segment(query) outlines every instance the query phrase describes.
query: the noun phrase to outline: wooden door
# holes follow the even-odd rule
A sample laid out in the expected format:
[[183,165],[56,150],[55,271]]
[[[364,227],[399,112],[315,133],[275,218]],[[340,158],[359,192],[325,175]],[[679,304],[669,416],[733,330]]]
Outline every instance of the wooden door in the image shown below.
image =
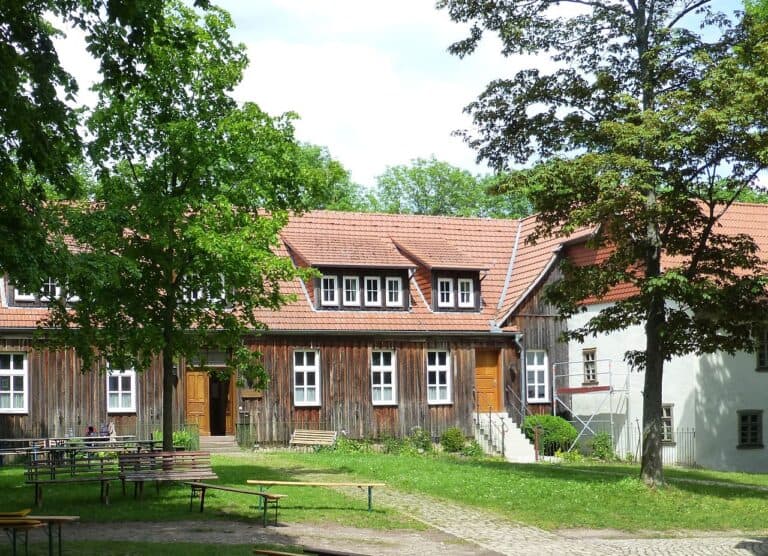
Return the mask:
[[229,391],[226,415],[226,435],[235,435],[235,418],[234,420],[236,396],[235,385],[235,379],[233,376],[229,383]]
[[500,394],[501,382],[499,368],[499,350],[478,350],[475,350],[475,374],[476,382],[475,384],[477,411],[486,412],[488,411],[497,412],[501,411],[501,398]]
[[186,400],[185,407],[186,423],[193,423],[198,425],[200,435],[206,436],[210,435],[209,381],[210,376],[207,372],[193,371],[186,371]]

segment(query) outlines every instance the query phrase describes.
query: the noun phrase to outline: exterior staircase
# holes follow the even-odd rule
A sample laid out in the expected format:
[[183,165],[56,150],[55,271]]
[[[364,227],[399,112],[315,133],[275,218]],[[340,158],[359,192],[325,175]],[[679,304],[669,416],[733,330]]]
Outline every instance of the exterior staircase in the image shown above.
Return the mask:
[[478,413],[475,417],[475,438],[487,454],[503,456],[508,462],[523,463],[532,463],[536,461],[536,457],[534,447],[531,442],[527,439],[513,419],[505,413]]
[[200,436],[199,441],[199,450],[217,454],[227,454],[242,453],[241,449],[236,442],[235,436],[231,435],[226,436]]

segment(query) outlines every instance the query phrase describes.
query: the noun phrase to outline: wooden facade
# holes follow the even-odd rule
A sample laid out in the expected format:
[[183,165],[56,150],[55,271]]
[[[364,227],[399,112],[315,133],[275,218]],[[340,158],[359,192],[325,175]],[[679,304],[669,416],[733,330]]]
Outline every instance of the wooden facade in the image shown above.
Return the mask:
[[[150,369],[137,375],[136,388],[136,411],[121,413],[107,413],[107,403],[106,376],[95,370],[83,372],[81,364],[73,350],[51,350],[34,348],[30,338],[0,338],[0,352],[23,353],[27,354],[28,392],[28,411],[22,414],[0,414],[0,438],[83,436],[88,426],[98,427],[111,421],[115,423],[117,434],[140,434],[144,436],[161,428],[162,416],[162,373],[159,362],[155,362]],[[181,390],[177,389],[175,408],[180,408]],[[178,409],[173,419],[183,423],[183,415]]]
[[[477,350],[492,350],[497,352],[500,372],[517,364],[518,355],[509,339],[422,336],[418,337],[268,336],[257,338],[252,347],[262,353],[264,364],[270,375],[270,383],[259,398],[237,398],[241,424],[250,424],[258,442],[286,442],[294,428],[313,428],[343,431],[351,438],[377,438],[407,435],[415,427],[420,427],[437,437],[445,428],[456,426],[471,436],[475,401],[475,355]],[[316,407],[296,407],[293,402],[293,352],[298,349],[316,349],[320,356],[320,404]],[[376,349],[395,351],[397,400],[393,405],[374,405],[371,392],[371,352]],[[429,349],[447,350],[450,354],[452,395],[450,403],[430,404],[427,400],[426,354]],[[510,386],[519,388],[519,383]]]

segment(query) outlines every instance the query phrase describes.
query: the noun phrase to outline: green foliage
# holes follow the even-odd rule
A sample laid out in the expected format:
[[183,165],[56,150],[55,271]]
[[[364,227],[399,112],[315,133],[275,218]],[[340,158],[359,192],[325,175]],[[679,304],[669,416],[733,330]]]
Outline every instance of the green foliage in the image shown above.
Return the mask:
[[143,68],[128,91],[109,81],[98,85],[99,102],[87,121],[93,138],[87,149],[98,178],[94,195],[97,202],[62,206],[66,234],[89,249],[72,255],[67,262],[68,285],[81,296],[75,313],[57,305],[50,318],[54,345],[74,346],[87,369],[102,367],[145,369],[162,356],[164,449],[172,449],[174,365],[181,359],[191,360],[203,350],[223,351],[228,357],[227,374],[238,373],[254,387],[263,387],[266,379],[260,356],[242,343],[246,334],[264,328],[258,319],[259,309],[278,309],[286,300],[279,285],[298,275],[289,258],[275,256],[278,234],[290,210],[301,211],[328,182],[325,171],[312,166],[303,147],[294,140],[293,114],[272,117],[250,102],[238,107],[230,92],[240,81],[247,62],[245,47],[230,41],[231,17],[215,7],[201,13],[178,2],[167,2],[162,23],[139,56]]
[[371,443],[369,441],[352,439],[344,435],[339,435],[335,443],[331,446],[321,446],[316,449],[320,452],[325,451],[330,451],[349,454],[356,453],[368,453],[372,451]]
[[563,462],[570,463],[582,463],[585,459],[579,450],[563,451],[558,450],[554,455]]
[[456,427],[450,427],[443,432],[440,438],[440,443],[444,452],[452,453],[461,452],[466,443],[466,439],[462,431]]
[[524,419],[522,430],[526,436],[531,442],[535,441],[536,428],[539,428],[539,449],[542,454],[547,455],[554,455],[558,451],[567,451],[579,435],[575,428],[567,421],[561,417],[550,415],[531,415]]
[[483,450],[479,443],[475,439],[471,439],[468,443],[465,444],[461,450],[461,454],[466,457],[473,458],[479,458],[485,455]]
[[580,230],[595,232],[583,240],[586,247],[607,254],[582,267],[562,261],[562,277],[545,295],[566,318],[580,312],[585,299],[602,299],[620,283],[634,286],[625,300],[609,304],[579,329],[568,331],[567,338],[579,340],[632,326],[645,327],[646,347],[624,354],[631,367],[645,370],[645,399],[660,400],[643,408],[644,439],[642,473],[649,483],[663,483],[660,440],[663,363],[674,356],[755,349],[750,329],[768,310],[765,273],[752,237],[725,234],[721,226],[723,215],[737,199],[763,189],[756,180],[768,167],[768,97],[761,93],[768,83],[768,33],[763,0],[748,3],[748,17],[716,11],[725,3],[657,0],[649,10],[645,4],[616,0],[589,2],[586,11],[558,11],[561,2],[486,2],[482,0],[440,0],[437,6],[447,10],[453,20],[470,25],[469,37],[450,46],[450,51],[461,56],[474,52],[485,32],[499,35],[504,56],[542,54],[554,60],[550,71],[525,67],[510,78],[494,80],[467,109],[474,119],[476,132],[463,133],[466,140],[495,170],[511,170],[500,190],[529,199],[539,217],[532,241],[553,236],[568,237]]
[[390,167],[378,178],[374,199],[373,209],[391,213],[460,216],[516,217],[531,213],[529,204],[521,198],[493,195],[504,178],[499,176],[477,177],[466,171],[434,158],[428,159],[414,159],[409,166],[403,165]]
[[414,427],[407,438],[407,444],[420,453],[430,453],[434,450],[433,441],[428,431],[420,427]]
[[614,461],[616,457],[614,450],[613,439],[609,432],[600,432],[593,437],[590,442],[591,456],[602,461]]

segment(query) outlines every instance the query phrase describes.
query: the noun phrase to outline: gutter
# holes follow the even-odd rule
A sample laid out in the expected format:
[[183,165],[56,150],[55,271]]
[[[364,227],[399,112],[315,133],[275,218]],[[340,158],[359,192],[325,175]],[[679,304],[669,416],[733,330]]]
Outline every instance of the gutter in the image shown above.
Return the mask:
[[520,386],[521,416],[521,426],[527,410],[527,401],[526,390],[527,374],[525,349],[523,344],[524,334],[522,333],[516,333],[513,337],[513,341],[520,351]]

